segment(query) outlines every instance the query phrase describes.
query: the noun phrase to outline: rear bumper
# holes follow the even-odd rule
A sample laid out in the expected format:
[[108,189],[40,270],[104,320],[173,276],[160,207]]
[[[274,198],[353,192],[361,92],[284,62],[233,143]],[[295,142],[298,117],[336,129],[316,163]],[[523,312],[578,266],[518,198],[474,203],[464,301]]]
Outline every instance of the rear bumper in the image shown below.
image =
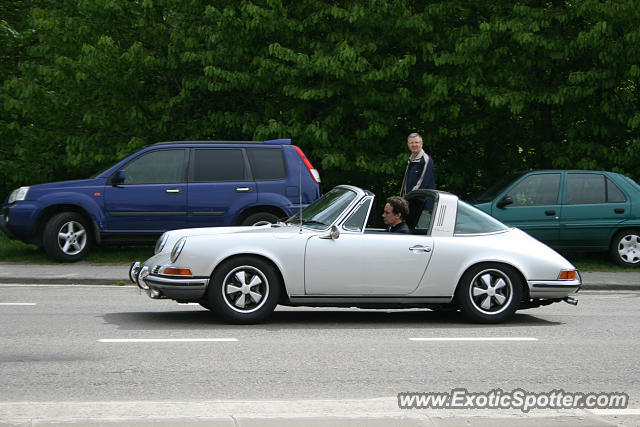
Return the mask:
[[547,281],[534,280],[528,281],[529,291],[531,298],[564,298],[564,297],[578,292],[582,286],[581,279],[575,280],[545,280]]

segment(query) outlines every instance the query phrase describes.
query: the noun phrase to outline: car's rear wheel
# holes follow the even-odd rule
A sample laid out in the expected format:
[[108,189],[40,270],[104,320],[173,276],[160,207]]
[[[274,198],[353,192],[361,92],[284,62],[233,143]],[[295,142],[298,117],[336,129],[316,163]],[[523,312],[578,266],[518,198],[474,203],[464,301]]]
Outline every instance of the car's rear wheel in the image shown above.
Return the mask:
[[248,216],[247,218],[242,221],[241,225],[248,226],[259,225],[266,222],[271,223],[275,223],[278,221],[278,217],[272,213],[266,212],[260,212]]
[[269,263],[262,259],[250,256],[243,256],[230,259],[221,264],[214,272],[208,290],[208,296],[212,311],[230,323],[244,324],[259,323],[271,314],[277,305],[282,284],[279,275]]
[[63,212],[55,215],[47,222],[43,232],[43,247],[48,255],[55,260],[65,262],[75,262],[85,257],[89,251],[91,246],[91,237],[86,219],[81,215],[75,212]]
[[461,279],[456,292],[456,299],[464,315],[470,320],[481,323],[499,323],[511,317],[519,307],[522,294],[522,285],[520,277],[511,267],[500,264],[487,263],[477,265],[467,270]]
[[615,235],[610,250],[610,254],[613,260],[620,265],[628,267],[640,267],[640,230],[634,229],[621,231]]

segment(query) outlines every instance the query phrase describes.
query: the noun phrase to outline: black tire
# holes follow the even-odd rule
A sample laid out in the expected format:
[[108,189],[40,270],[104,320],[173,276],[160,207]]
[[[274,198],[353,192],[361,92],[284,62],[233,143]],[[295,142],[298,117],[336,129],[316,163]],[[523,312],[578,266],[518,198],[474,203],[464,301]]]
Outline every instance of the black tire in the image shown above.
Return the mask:
[[465,272],[458,285],[456,292],[456,300],[462,312],[468,319],[478,323],[500,323],[511,317],[519,307],[522,296],[522,283],[520,277],[513,268],[500,264],[487,263],[474,266]]
[[616,234],[613,239],[610,250],[610,256],[619,265],[627,267],[640,267],[640,230],[634,229],[622,231]]
[[200,301],[199,304],[200,305],[204,308],[208,310],[211,310],[211,306],[208,301]]
[[277,223],[278,217],[272,213],[266,212],[260,212],[251,215],[246,218],[242,221],[241,225],[246,226],[251,226],[256,225],[261,222]]
[[92,241],[91,230],[86,219],[81,215],[75,212],[63,212],[53,216],[47,223],[44,229],[42,239],[44,249],[48,255],[56,261],[65,262],[75,262],[84,258],[88,253],[92,245]]
[[213,273],[208,289],[208,296],[212,311],[228,322],[238,324],[251,324],[260,322],[267,318],[274,310],[278,302],[282,284],[279,274],[275,270],[269,263],[259,258],[250,256],[241,256],[223,262]]

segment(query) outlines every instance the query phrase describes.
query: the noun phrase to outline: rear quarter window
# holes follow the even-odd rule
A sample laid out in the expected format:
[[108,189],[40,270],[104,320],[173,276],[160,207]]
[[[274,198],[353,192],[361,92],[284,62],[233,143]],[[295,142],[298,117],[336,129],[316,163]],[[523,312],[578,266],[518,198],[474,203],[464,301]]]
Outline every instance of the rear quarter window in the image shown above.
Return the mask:
[[248,148],[247,153],[253,177],[255,181],[266,180],[278,180],[286,178],[286,170],[282,150],[278,148],[271,149],[267,148]]
[[507,230],[507,226],[489,215],[472,206],[458,200],[458,206],[454,233],[455,235],[476,234],[480,234],[497,232]]

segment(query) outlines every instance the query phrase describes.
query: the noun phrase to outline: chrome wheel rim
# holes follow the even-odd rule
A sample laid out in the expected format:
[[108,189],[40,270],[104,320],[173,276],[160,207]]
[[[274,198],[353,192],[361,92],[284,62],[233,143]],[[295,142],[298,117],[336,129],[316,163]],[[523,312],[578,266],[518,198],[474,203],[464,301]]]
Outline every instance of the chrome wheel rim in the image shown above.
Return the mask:
[[57,237],[59,246],[63,253],[70,255],[76,255],[82,251],[85,247],[87,242],[87,236],[86,231],[82,224],[76,221],[70,221],[66,223],[59,229]]
[[634,234],[624,235],[620,240],[617,248],[619,257],[626,263],[631,264],[637,264],[640,260],[640,236]]
[[513,298],[513,284],[507,275],[502,271],[495,269],[490,269],[479,272],[472,280],[469,289],[469,294],[470,300],[476,310],[485,314],[491,315],[495,315],[500,313],[508,308]]
[[252,266],[239,266],[230,271],[223,280],[222,293],[223,298],[228,307],[235,311],[242,313],[251,313],[261,308],[266,302],[269,292],[269,284],[265,275],[258,269]]

